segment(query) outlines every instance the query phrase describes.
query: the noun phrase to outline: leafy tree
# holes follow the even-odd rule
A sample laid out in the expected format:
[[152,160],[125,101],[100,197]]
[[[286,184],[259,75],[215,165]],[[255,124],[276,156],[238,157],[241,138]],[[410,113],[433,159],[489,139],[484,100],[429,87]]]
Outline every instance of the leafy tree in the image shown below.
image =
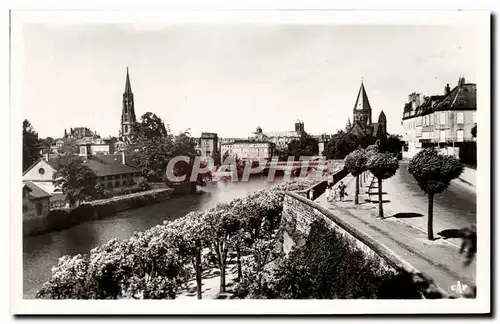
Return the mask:
[[399,166],[398,160],[391,154],[387,153],[371,153],[368,158],[366,166],[373,175],[377,178],[378,182],[378,190],[379,212],[379,217],[384,218],[383,210],[382,195],[382,181],[391,177],[394,176]]
[[312,137],[306,132],[302,132],[300,138],[292,140],[288,145],[288,156],[293,156],[297,158],[301,156],[310,156],[317,155],[319,147],[318,146],[318,140]]
[[54,140],[52,137],[48,137],[44,139],[41,139],[40,141],[40,145],[43,152],[44,153],[50,153],[50,149],[53,144],[54,146]]
[[343,131],[340,131],[335,134],[332,137],[326,144],[323,153],[323,155],[329,159],[343,159],[350,153],[355,150],[358,146],[358,141],[356,136],[352,134],[347,133]]
[[471,134],[475,139],[477,136],[477,124],[475,124],[473,128],[471,130]]
[[228,251],[231,244],[231,240],[232,236],[236,235],[241,227],[240,220],[235,215],[228,204],[219,204],[203,216],[203,221],[207,227],[206,237],[210,241],[210,245],[216,257],[216,259],[220,272],[220,292],[222,293],[226,291],[226,271]]
[[386,140],[384,146],[383,150],[386,152],[394,154],[398,157],[402,151],[402,145],[401,141],[397,136],[393,135],[389,135]]
[[417,153],[411,160],[408,166],[408,170],[413,176],[422,190],[428,195],[428,239],[433,241],[433,205],[434,195],[441,193],[448,187],[452,180],[459,177],[463,171],[464,168],[460,160],[453,156],[441,155],[433,148],[426,148]]
[[355,200],[355,204],[359,204],[359,198],[358,200],[359,190],[359,177],[367,168],[366,163],[367,165],[367,156],[366,152],[362,149],[358,149],[350,154],[344,159],[344,164],[347,169],[352,175],[356,177],[356,185]]
[[78,154],[79,152],[79,147],[76,141],[77,140],[72,138],[70,139],[64,139],[64,142],[61,148],[58,148],[58,153],[62,154],[71,155]]
[[34,128],[26,118],[23,122],[23,172],[31,166],[40,156],[40,152],[41,144],[37,133]]
[[135,124],[133,127],[132,132],[134,135],[134,139],[139,140],[150,140],[164,138],[168,136],[167,128],[164,123],[162,119],[155,114],[151,112],[147,112],[141,116],[140,122]]
[[369,146],[369,145],[373,145],[376,143],[377,139],[377,137],[369,135],[367,135],[365,136],[357,139],[357,142],[359,146],[360,144],[362,148],[365,148]]
[[132,142],[127,148],[127,152],[130,154],[132,162],[140,168],[144,177],[149,181],[156,182],[160,181],[165,174],[166,168],[174,150],[173,136],[168,133],[164,123],[157,115],[150,112],[148,112],[141,116],[141,121],[133,126],[133,135]]
[[169,224],[172,232],[171,239],[175,246],[176,246],[181,257],[186,258],[190,262],[194,269],[197,286],[197,298],[202,300],[202,255],[201,257],[202,250],[207,244],[207,228],[205,222],[203,222],[203,212],[191,212],[185,216]]
[[56,186],[60,186],[70,205],[78,204],[82,201],[97,197],[96,191],[97,177],[95,173],[78,158],[73,156],[62,156],[56,161],[57,171],[54,176]]
[[150,186],[146,179],[144,177],[140,177],[138,180],[137,185],[141,190],[141,191],[145,191],[150,189]]

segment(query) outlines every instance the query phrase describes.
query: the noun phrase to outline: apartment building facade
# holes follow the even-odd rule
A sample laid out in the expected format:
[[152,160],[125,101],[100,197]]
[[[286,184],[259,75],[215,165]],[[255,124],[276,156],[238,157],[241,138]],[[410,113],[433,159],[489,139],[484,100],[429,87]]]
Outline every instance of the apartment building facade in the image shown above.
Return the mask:
[[433,146],[439,148],[442,153],[458,156],[460,148],[465,142],[474,142],[475,138],[472,134],[472,129],[476,124],[477,113],[476,96],[476,84],[470,83],[466,83],[464,78],[462,77],[453,89],[446,85],[444,94],[440,95],[424,96],[423,94],[413,93],[409,95],[409,101],[405,105],[402,121],[403,131],[403,140],[406,144],[402,155],[407,158],[411,158],[423,148]]

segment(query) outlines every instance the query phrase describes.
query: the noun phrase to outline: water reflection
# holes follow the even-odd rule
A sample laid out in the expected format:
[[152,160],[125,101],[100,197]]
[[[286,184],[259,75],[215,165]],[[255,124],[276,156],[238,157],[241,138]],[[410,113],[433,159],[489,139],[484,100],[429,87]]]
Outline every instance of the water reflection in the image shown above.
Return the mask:
[[206,210],[222,202],[228,202],[235,198],[244,196],[256,190],[267,187],[273,184],[262,179],[248,182],[217,182],[209,184],[203,188],[201,193],[191,195],[174,197],[170,200],[160,203],[122,212],[107,218],[77,225],[66,230],[23,238],[23,286],[24,298],[32,298],[43,282],[50,278],[51,268],[57,264],[59,258],[64,255],[87,254],[92,248],[105,243],[114,238],[125,239],[131,236],[137,231],[142,231],[161,223],[165,220],[170,220],[181,217],[194,210]]

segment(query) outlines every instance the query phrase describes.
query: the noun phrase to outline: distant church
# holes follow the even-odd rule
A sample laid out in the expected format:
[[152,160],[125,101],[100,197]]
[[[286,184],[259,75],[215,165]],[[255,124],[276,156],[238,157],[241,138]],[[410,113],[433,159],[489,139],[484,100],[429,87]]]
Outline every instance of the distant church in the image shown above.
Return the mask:
[[127,69],[125,89],[123,94],[121,122],[121,126],[119,134],[120,140],[126,143],[130,142],[133,130],[133,126],[136,122],[136,119],[134,105],[134,97],[131,88],[128,66]]
[[351,123],[349,118],[346,127],[346,132],[355,135],[359,138],[362,138],[366,136],[373,136],[384,140],[387,136],[387,124],[386,117],[383,111],[379,114],[378,122],[372,124],[372,111],[363,82],[362,82],[355,104],[353,111],[353,122]]

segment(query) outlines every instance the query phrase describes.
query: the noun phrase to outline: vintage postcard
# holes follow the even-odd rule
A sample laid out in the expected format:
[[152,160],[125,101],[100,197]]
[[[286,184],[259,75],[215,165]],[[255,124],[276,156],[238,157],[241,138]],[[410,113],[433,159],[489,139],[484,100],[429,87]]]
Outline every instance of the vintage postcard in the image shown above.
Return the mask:
[[289,11],[285,10],[237,11],[12,11],[11,16],[11,193],[11,307],[14,314],[486,314],[491,312],[490,207],[490,12],[475,11]]

